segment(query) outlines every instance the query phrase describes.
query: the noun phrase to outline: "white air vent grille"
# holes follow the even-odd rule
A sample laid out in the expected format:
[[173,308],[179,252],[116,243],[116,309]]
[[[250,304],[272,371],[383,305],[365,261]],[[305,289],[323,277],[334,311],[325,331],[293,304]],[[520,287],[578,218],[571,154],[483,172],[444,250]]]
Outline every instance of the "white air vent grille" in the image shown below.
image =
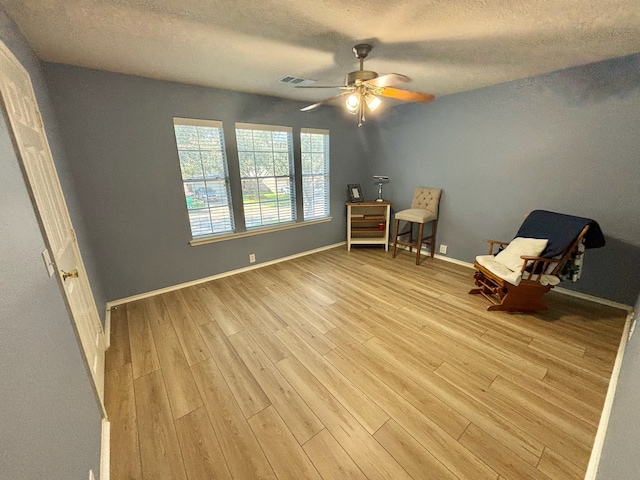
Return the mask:
[[296,86],[307,86],[312,84],[316,82],[315,80],[307,79],[291,75],[287,75],[283,77],[278,80],[283,83],[287,83]]

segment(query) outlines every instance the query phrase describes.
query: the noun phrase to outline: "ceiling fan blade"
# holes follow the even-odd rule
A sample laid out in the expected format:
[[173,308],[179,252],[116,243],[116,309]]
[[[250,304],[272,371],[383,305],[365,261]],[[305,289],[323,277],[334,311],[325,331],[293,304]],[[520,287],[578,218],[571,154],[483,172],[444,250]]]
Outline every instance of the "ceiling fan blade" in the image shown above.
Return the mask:
[[325,103],[324,100],[323,102],[319,102],[314,104],[312,104],[300,109],[300,111],[305,112],[311,111],[317,108]]
[[393,98],[404,101],[409,101],[427,103],[435,100],[435,96],[431,94],[427,93],[411,91],[389,87],[385,87],[379,95],[386,97]]
[[350,93],[350,91],[346,91],[348,92],[343,92],[337,95],[330,97],[319,102],[314,104],[309,105],[300,109],[300,111],[305,112],[311,111],[316,109],[317,108],[322,105],[330,102],[337,98],[341,97]]
[[385,87],[396,84],[409,82],[410,78],[404,75],[394,73],[390,73],[381,75],[373,79],[362,82],[377,87]]

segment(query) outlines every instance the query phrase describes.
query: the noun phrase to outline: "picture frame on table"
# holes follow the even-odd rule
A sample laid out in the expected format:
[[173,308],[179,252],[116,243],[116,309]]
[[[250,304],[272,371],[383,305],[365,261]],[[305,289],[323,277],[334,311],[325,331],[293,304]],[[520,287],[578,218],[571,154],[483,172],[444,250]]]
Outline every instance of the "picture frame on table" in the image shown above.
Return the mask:
[[347,187],[350,202],[362,202],[364,201],[364,197],[360,184],[348,184]]

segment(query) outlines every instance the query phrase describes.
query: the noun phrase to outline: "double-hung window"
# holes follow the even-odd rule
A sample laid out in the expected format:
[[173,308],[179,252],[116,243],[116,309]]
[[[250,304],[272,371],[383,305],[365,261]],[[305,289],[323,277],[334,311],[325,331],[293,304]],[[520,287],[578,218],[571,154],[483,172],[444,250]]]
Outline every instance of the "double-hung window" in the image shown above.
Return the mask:
[[329,215],[329,130],[324,130],[301,128],[301,156],[303,208],[304,220],[318,219],[330,216]]
[[292,138],[292,129],[288,127],[236,123],[236,136],[246,230],[254,228],[295,221],[296,218]]
[[174,118],[174,129],[185,196],[192,234],[194,238],[208,235],[234,232],[234,221],[230,202],[229,179],[222,125],[220,121]]

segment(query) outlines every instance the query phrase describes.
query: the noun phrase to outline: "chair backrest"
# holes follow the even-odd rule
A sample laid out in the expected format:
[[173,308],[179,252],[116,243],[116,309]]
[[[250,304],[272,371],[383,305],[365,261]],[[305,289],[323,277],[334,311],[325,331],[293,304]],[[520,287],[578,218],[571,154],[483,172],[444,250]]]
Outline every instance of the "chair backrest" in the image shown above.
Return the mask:
[[418,187],[415,188],[411,206],[412,209],[421,209],[426,210],[431,213],[437,218],[440,198],[442,190],[441,189],[426,187]]

